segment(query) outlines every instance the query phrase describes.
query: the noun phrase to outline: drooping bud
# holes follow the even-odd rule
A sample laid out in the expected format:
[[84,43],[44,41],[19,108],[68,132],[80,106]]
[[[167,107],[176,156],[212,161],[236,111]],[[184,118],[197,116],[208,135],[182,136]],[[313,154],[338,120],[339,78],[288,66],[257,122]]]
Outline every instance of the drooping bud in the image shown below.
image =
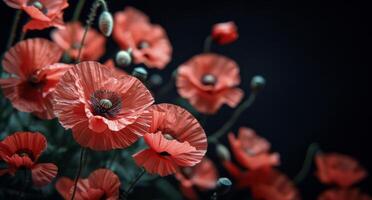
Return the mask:
[[148,73],[146,69],[142,67],[138,67],[134,68],[134,69],[132,73],[133,76],[137,78],[143,82],[146,81]]
[[107,37],[109,37],[111,35],[113,28],[113,18],[110,12],[106,11],[103,11],[100,15],[99,20],[99,28],[102,33]]
[[216,151],[218,158],[222,160],[223,161],[227,161],[231,160],[231,155],[229,151],[226,146],[225,146],[221,144],[217,144],[216,149]]
[[130,65],[132,61],[131,51],[130,50],[126,51],[122,50],[123,51],[119,51],[116,55],[115,60],[116,64],[120,67],[125,67]]
[[258,91],[262,90],[264,87],[266,83],[266,82],[265,78],[259,75],[257,75],[253,77],[251,81],[251,88],[252,90],[257,92]]
[[232,184],[231,180],[225,177],[222,177],[218,179],[216,186],[216,192],[218,195],[222,195],[227,193],[227,191],[228,193],[230,189],[232,185]]

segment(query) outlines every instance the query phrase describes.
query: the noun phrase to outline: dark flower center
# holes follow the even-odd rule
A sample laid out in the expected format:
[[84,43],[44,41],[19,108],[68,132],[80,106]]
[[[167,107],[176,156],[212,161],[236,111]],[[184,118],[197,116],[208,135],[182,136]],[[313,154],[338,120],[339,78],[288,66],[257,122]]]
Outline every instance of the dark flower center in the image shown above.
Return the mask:
[[170,156],[170,154],[168,152],[164,151],[162,152],[160,152],[159,155],[164,156]]
[[45,14],[47,13],[47,8],[39,1],[35,0],[31,0],[26,4],[29,6],[33,6],[40,10],[41,12]]
[[112,118],[116,116],[120,111],[122,107],[122,101],[120,97],[117,93],[107,90],[98,90],[93,93],[91,97],[91,101],[93,109],[93,114],[95,115],[99,115],[108,118]]
[[32,151],[28,149],[21,149],[17,151],[16,150],[16,154],[17,154],[22,157],[28,156],[26,157],[29,157],[33,162],[35,158]]
[[140,41],[137,48],[139,49],[143,49],[151,47],[150,46],[150,44],[149,43],[145,41],[141,41],[141,43]]
[[42,77],[38,76],[35,72],[33,75],[29,76],[28,81],[29,85],[33,88],[38,89],[42,88],[45,84],[45,80],[44,77]]
[[204,74],[206,75],[202,76],[202,78],[201,82],[205,85],[209,85],[213,86],[217,83],[217,79],[216,76],[215,76],[211,74]]

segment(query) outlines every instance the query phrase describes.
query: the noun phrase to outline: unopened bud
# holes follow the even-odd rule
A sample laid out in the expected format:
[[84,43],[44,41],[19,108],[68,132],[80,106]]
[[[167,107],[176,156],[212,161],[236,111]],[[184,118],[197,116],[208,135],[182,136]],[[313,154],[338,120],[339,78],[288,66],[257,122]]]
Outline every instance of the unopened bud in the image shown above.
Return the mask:
[[138,67],[134,68],[134,69],[132,73],[133,76],[137,78],[143,82],[146,81],[148,73],[147,72],[145,68],[141,67]]
[[126,51],[122,50],[123,51],[119,51],[116,55],[115,60],[116,64],[120,67],[125,67],[130,65],[132,61],[131,53],[130,51]]
[[110,12],[106,11],[103,11],[100,15],[99,20],[99,28],[102,33],[106,36],[109,37],[111,35],[113,28],[113,18]]
[[228,193],[230,189],[232,185],[232,184],[231,180],[225,177],[221,177],[223,178],[219,178],[216,185],[216,192],[218,195],[222,195],[227,193],[227,191]]
[[231,156],[229,151],[226,146],[225,146],[221,144],[217,144],[216,149],[216,151],[218,158],[222,160],[223,161],[227,161],[231,160]]
[[257,75],[253,77],[251,81],[251,89],[254,91],[259,91],[263,89],[266,83],[266,82],[265,78],[259,75]]
[[163,82],[163,78],[158,74],[154,74],[150,76],[149,80],[152,85],[157,86],[161,85]]

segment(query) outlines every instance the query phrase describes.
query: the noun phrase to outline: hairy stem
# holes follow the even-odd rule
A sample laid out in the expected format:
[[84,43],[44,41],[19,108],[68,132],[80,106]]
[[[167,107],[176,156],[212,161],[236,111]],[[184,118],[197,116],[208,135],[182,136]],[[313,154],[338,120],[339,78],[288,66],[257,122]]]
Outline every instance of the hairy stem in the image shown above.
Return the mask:
[[212,143],[217,143],[219,138],[225,134],[226,134],[229,129],[231,129],[231,128],[243,112],[252,105],[255,99],[257,94],[254,92],[252,92],[248,98],[236,109],[232,116],[220,129],[210,136],[208,137],[208,141]]
[[78,180],[79,180],[81,172],[83,168],[83,164],[85,152],[85,148],[81,147],[80,158],[79,165],[74,181],[73,191],[71,196],[70,200],[74,200],[76,192]]
[[206,53],[210,52],[212,44],[213,41],[211,36],[209,36],[211,35],[207,36],[204,42],[204,46],[203,50],[205,54]]
[[141,168],[141,170],[137,175],[133,181],[131,183],[128,189],[128,191],[127,189],[124,193],[123,191],[122,198],[124,200],[126,200],[128,196],[132,191],[140,179],[145,173],[146,172],[144,168]]
[[313,158],[316,153],[320,151],[320,148],[318,144],[317,143],[314,143],[310,144],[307,150],[307,153],[302,167],[298,174],[297,174],[293,180],[294,184],[298,184],[303,181],[309,172],[311,168]]
[[12,45],[15,39],[17,29],[18,25],[19,22],[21,17],[22,11],[20,8],[16,13],[14,17],[13,22],[11,29],[9,38],[7,43],[6,50],[8,50]]

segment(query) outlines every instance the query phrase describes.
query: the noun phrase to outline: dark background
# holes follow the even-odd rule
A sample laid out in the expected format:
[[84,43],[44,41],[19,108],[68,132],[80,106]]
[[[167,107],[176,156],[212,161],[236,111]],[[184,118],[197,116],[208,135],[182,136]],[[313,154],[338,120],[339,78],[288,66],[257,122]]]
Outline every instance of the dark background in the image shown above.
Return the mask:
[[[162,25],[167,31],[174,49],[173,60],[161,74],[167,81],[173,69],[192,56],[201,52],[204,38],[209,34],[211,26],[215,23],[232,20],[238,25],[240,37],[238,41],[230,45],[221,47],[214,46],[213,50],[236,60],[240,64],[242,81],[241,87],[249,94],[249,83],[252,76],[258,74],[263,75],[267,80],[267,86],[257,99],[253,107],[246,111],[234,127],[235,133],[240,126],[250,126],[272,143],[272,149],[280,153],[282,164],[279,168],[293,178],[301,167],[308,145],[313,142],[318,142],[324,152],[340,152],[354,156],[372,173],[370,129],[372,113],[370,89],[371,81],[370,77],[371,37],[370,25],[372,17],[369,6],[357,3],[345,3],[341,1],[307,1],[299,2],[259,0],[253,1],[239,1],[227,0],[222,2],[207,0],[200,1],[194,0],[178,1],[130,0],[120,1],[108,1],[111,12],[121,10],[127,5],[132,5],[148,14],[153,22]],[[310,173],[309,177],[299,186],[304,199],[315,199],[319,192],[325,188]],[[1,48],[3,52],[11,24],[11,20],[15,11],[1,2]],[[224,106],[217,115],[208,118],[208,124],[214,125],[205,127],[208,133],[214,132],[229,118],[233,110]],[[366,192],[372,193],[372,182],[370,177],[358,185]],[[66,11],[65,20],[71,20],[74,4],[70,0],[71,5]],[[110,42],[108,52],[115,52],[117,47]],[[48,36],[48,34],[35,31],[27,36],[41,35]],[[86,6],[85,13],[89,10]],[[85,15],[80,19],[86,19]]]

